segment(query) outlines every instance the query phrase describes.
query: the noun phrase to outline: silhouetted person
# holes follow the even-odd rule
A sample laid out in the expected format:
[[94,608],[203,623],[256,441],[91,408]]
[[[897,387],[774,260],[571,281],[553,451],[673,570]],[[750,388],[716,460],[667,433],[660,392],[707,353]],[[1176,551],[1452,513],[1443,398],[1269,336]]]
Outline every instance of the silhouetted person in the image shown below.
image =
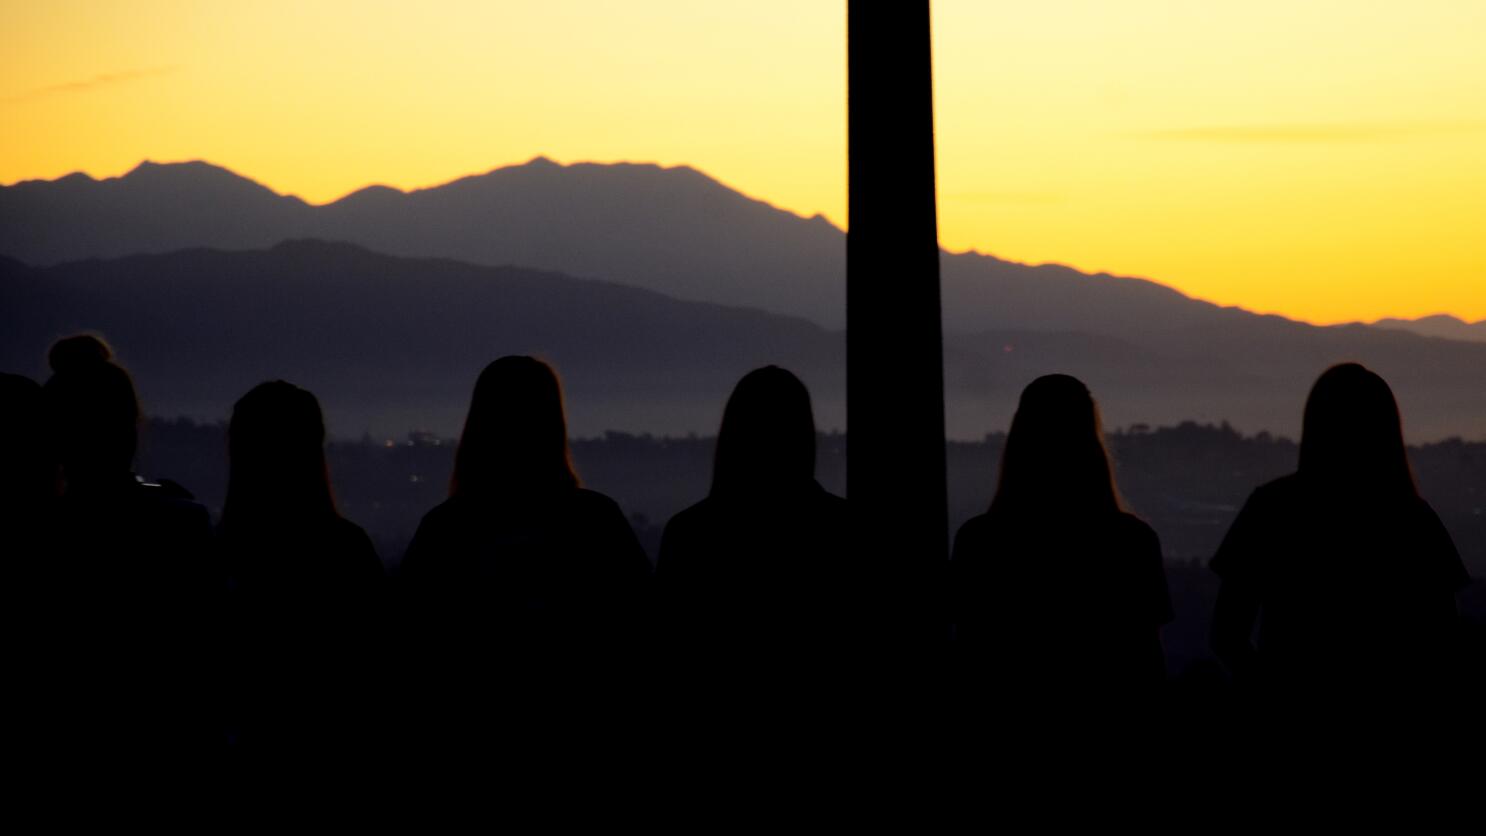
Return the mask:
[[248,748],[345,747],[367,742],[377,734],[372,709],[384,700],[372,675],[387,636],[379,635],[384,571],[367,534],[336,511],[324,449],[325,431],[320,405],[311,393],[280,380],[257,385],[236,403],[229,426],[229,482],[217,543],[233,589],[233,671],[227,692],[235,707],[241,743]]
[[637,618],[652,567],[623,513],[611,498],[583,488],[571,464],[561,388],[555,372],[543,362],[524,356],[507,356],[490,363],[479,377],[456,454],[449,499],[424,516],[403,560],[401,576],[411,603],[415,669],[424,671],[413,701],[432,723],[459,724],[490,733],[541,725],[529,717],[509,717],[506,712],[555,711],[569,699],[583,703],[565,720],[569,725],[619,697],[615,680],[628,656],[638,650]]
[[809,392],[793,374],[773,365],[750,372],[739,381],[726,405],[716,445],[711,491],[705,499],[675,515],[664,529],[655,575],[664,615],[664,637],[679,675],[734,670],[741,680],[767,679],[788,672],[793,689],[801,672],[817,672],[837,661],[856,625],[849,610],[857,590],[853,566],[847,561],[847,501],[826,492],[815,479],[816,433]]
[[997,490],[988,512],[965,522],[956,536],[952,555],[950,597],[957,656],[969,692],[1037,705],[1046,699],[1074,700],[1088,713],[1149,696],[1165,677],[1159,629],[1173,618],[1158,537],[1148,525],[1123,509],[1104,443],[1098,409],[1086,386],[1068,375],[1047,375],[1032,382],[1023,392],[1004,447]]
[[85,335],[60,340],[48,353],[53,374],[44,387],[50,428],[65,487],[55,523],[55,591],[59,599],[59,649],[73,664],[61,735],[79,734],[81,745],[148,751],[221,743],[215,707],[211,703],[214,624],[210,619],[220,607],[223,587],[210,562],[210,525],[207,511],[177,485],[148,483],[133,472],[140,408],[131,378],[100,339]]
[[1457,613],[1454,595],[1469,579],[1451,539],[1431,507],[1419,496],[1407,457],[1396,400],[1381,376],[1351,362],[1330,368],[1314,383],[1305,408],[1297,472],[1255,489],[1232,525],[1210,566],[1223,580],[1211,630],[1214,649],[1240,683],[1256,688],[1265,706],[1279,711],[1317,709],[1330,713],[1414,699],[1435,700],[1448,674]]

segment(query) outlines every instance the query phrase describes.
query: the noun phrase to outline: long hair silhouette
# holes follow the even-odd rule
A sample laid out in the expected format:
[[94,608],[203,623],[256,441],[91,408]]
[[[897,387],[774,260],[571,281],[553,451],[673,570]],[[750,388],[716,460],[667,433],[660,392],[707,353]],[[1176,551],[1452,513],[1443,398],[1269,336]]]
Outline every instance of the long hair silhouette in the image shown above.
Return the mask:
[[1023,391],[1004,449],[998,488],[987,512],[964,523],[955,539],[948,591],[966,697],[977,701],[993,692],[1026,710],[1039,711],[1075,693],[1091,716],[1134,705],[1164,681],[1165,669],[1159,630],[1173,619],[1159,538],[1154,529],[1123,509],[1104,442],[1098,408],[1085,384],[1068,375],[1056,374],[1037,378]]
[[1210,639],[1219,657],[1239,680],[1256,685],[1268,710],[1300,711],[1311,720],[1376,712],[1377,707],[1412,704],[1435,712],[1448,692],[1457,617],[1455,593],[1470,580],[1449,533],[1415,486],[1404,445],[1398,406],[1386,381],[1361,365],[1348,363],[1328,368],[1315,382],[1306,404],[1297,472],[1259,486],[1244,504],[1209,566],[1223,579],[1214,612]]
[[610,685],[632,675],[645,639],[643,611],[651,565],[622,509],[606,495],[582,488],[570,460],[562,392],[557,374],[545,363],[527,356],[507,356],[490,363],[479,376],[455,459],[449,498],[423,516],[401,563],[400,580],[408,612],[406,700],[423,729],[403,727],[412,739],[433,741],[477,739],[508,752],[525,750],[546,755],[563,748],[552,733],[583,741],[633,722],[625,708],[636,704]]
[[372,543],[358,526],[341,517],[334,502],[325,452],[325,427],[320,404],[312,393],[279,379],[256,386],[235,403],[228,428],[229,469],[228,486],[217,543],[220,564],[230,577],[228,646],[237,663],[227,672],[228,708],[244,750],[355,747],[375,721],[370,695],[385,685],[376,677],[376,643],[383,570]]
[[249,522],[260,524],[268,520],[303,521],[337,516],[324,448],[325,428],[320,405],[313,394],[280,379],[256,386],[236,402],[228,428],[229,450],[229,477],[222,522],[224,529]]
[[[805,705],[837,705],[835,680],[865,640],[866,600],[875,600],[866,589],[864,561],[853,559],[847,501],[824,490],[815,479],[816,434],[809,391],[793,373],[770,365],[742,376],[725,405],[715,451],[710,495],[674,515],[664,528],[656,563],[657,636],[673,686],[693,695],[687,704],[666,709],[686,725],[747,716],[748,734],[765,728],[807,733],[794,725]],[[787,711],[764,695],[784,691],[791,693]]]
[[1347,491],[1397,496],[1417,496],[1415,479],[1407,457],[1399,408],[1390,386],[1378,375],[1358,363],[1343,363],[1327,369],[1313,385],[1305,407],[1298,470],[1307,479]]
[[479,376],[457,450],[450,488],[451,496],[522,493],[534,490],[559,490],[576,488],[581,485],[571,461],[561,384],[555,371],[547,364],[532,357],[513,355],[500,358],[489,364]]
[[739,381],[726,404],[715,451],[711,497],[727,499],[750,498],[783,491],[793,493],[813,486],[816,457],[816,433],[810,397],[805,385],[790,371],[771,365],[750,372]]
[[141,412],[135,386],[128,372],[115,362],[112,348],[98,336],[84,334],[61,339],[49,350],[48,359],[53,374],[44,386],[57,456],[69,481],[95,474],[130,472],[137,449],[138,429]]
[[1072,375],[1054,374],[1037,378],[1023,391],[1004,446],[997,488],[990,507],[995,512],[1048,510],[1116,513],[1124,509],[1114,478],[1103,434],[1098,407],[1086,386]]

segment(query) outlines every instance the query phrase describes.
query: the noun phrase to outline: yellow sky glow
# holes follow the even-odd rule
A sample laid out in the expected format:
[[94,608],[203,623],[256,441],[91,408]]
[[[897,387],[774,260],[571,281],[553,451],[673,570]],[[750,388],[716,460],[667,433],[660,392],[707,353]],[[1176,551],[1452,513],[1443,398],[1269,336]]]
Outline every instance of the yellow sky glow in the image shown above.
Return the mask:
[[[1034,4],[936,0],[934,24],[941,241],[948,248],[1153,278],[1200,298],[1323,323],[1445,312],[1471,320],[1486,318],[1486,7],[1480,0],[1223,0],[1047,0]],[[756,0],[752,2],[520,0],[421,3],[162,0],[0,3],[8,50],[0,54],[0,183],[80,171],[101,177],[122,174],[142,160],[206,159],[311,202],[327,202],[372,182],[412,189],[544,155],[563,162],[628,160],[691,165],[746,193],[803,214],[845,222],[845,5],[837,0]]]

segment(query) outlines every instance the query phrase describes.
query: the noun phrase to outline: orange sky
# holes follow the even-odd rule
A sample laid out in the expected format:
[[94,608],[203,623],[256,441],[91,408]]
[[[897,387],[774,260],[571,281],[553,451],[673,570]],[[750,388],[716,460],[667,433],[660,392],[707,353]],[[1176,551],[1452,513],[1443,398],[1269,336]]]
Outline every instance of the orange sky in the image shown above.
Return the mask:
[[[934,10],[941,236],[946,247],[1153,278],[1201,298],[1321,322],[1439,313],[1486,319],[1486,4],[1475,0],[1261,0],[1197,3],[1181,0],[1044,0],[1033,5],[937,0]],[[372,182],[422,187],[544,154],[563,162],[632,160],[694,165],[739,190],[800,213],[845,222],[844,3],[799,0],[750,2],[521,0],[422,3],[165,0],[0,4],[8,50],[0,54],[0,183],[69,173],[117,176],[142,160],[206,159],[313,202],[325,202]]]

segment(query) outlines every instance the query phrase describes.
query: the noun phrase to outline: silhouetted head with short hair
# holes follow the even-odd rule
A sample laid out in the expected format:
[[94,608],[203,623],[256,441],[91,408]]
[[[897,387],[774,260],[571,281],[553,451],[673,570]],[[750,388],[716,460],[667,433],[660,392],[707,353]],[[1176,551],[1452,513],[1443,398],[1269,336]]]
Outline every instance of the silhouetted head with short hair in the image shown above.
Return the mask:
[[229,454],[229,480],[223,515],[223,525],[230,528],[233,524],[299,521],[337,517],[324,449],[325,430],[321,407],[313,394],[280,379],[256,386],[235,403],[228,430]]
[[141,412],[134,384],[128,372],[114,361],[112,349],[100,337],[84,334],[59,340],[49,351],[48,360],[53,373],[44,388],[57,456],[69,483],[131,472],[138,441],[138,428]]
[[580,483],[571,463],[561,385],[556,372],[547,364],[530,356],[504,356],[488,365],[479,375],[456,455],[450,495],[515,495],[531,492],[549,492],[577,488]]
[[1305,408],[1298,466],[1302,477],[1348,492],[1357,492],[1416,495],[1417,490],[1404,443],[1399,408],[1390,387],[1380,376],[1357,363],[1343,363],[1327,369],[1312,387]]
[[1056,374],[1036,378],[1023,392],[1005,443],[996,493],[991,505],[992,511],[1043,514],[1115,513],[1123,509],[1104,440],[1098,407],[1084,383],[1069,375]]
[[791,372],[773,365],[751,371],[739,381],[726,404],[715,452],[711,496],[727,498],[766,496],[781,492],[797,492],[814,484],[816,433],[810,396],[804,384]]

